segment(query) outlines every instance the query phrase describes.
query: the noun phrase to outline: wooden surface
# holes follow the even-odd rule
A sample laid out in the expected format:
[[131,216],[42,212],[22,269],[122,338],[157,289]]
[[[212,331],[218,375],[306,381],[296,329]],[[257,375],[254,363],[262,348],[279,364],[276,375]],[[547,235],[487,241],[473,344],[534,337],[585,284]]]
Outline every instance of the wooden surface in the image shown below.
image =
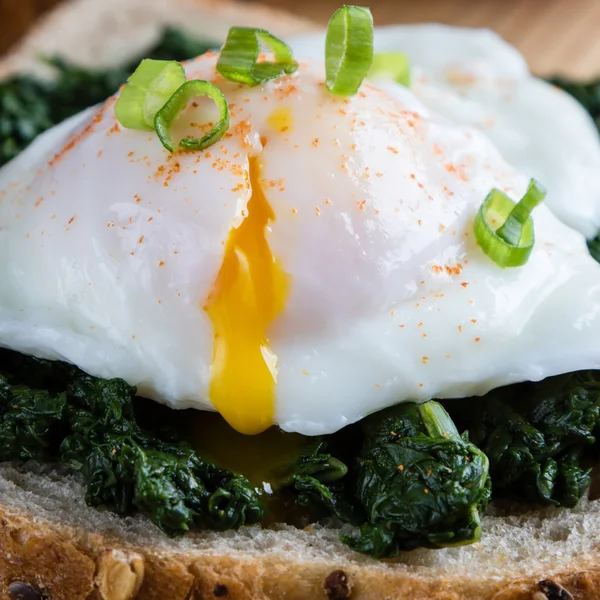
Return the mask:
[[[437,21],[451,24],[493,28],[525,54],[534,71],[540,74],[565,73],[578,77],[589,77],[600,74],[600,0],[372,0],[364,3],[371,5],[376,24]],[[26,30],[36,17],[59,0],[0,0],[0,52],[12,45]],[[342,2],[338,0],[263,0],[263,3],[285,9],[300,15],[312,18],[324,26],[332,13]]]
[[58,0],[0,0],[0,53],[4,52],[22,36],[35,19],[48,10],[55,4],[57,4]]
[[[376,24],[425,22],[434,21],[457,25],[492,28],[521,50],[536,73],[547,75],[561,72],[578,77],[600,76],[600,0],[371,0],[364,3],[371,7]],[[339,0],[308,0],[304,2],[296,0],[263,0],[263,3],[284,8],[326,24],[333,11],[343,3]]]

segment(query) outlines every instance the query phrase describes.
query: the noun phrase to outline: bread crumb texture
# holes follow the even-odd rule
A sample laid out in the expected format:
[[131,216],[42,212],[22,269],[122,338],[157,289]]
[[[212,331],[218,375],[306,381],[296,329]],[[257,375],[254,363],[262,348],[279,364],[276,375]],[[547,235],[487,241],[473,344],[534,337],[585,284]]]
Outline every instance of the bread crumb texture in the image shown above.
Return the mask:
[[143,517],[121,518],[107,511],[90,508],[84,502],[84,490],[75,476],[32,465],[20,471],[8,465],[0,465],[0,600],[202,600],[222,597],[228,600],[306,599],[449,600],[579,600],[600,598],[600,569],[598,532],[600,528],[600,503],[584,501],[575,509],[547,509],[505,516],[503,507],[493,506],[484,520],[484,537],[480,543],[462,548],[412,551],[393,561],[378,561],[353,552],[337,540],[341,530],[316,526],[304,531],[283,525],[268,531],[255,526],[236,531],[192,533],[172,540]]

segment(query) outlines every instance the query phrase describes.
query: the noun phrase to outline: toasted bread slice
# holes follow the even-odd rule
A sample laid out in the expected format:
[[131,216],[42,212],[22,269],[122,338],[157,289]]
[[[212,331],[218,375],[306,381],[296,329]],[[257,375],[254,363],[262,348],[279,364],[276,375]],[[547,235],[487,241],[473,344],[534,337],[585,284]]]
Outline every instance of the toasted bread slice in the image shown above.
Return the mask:
[[[304,531],[285,526],[267,530],[254,526],[237,531],[192,533],[177,539],[169,538],[143,517],[125,518],[86,506],[83,489],[76,476],[31,465],[25,470],[4,465],[0,467],[0,599],[102,600],[202,600],[221,597],[230,600],[322,599],[427,600],[491,599],[498,600],[559,600],[600,598],[600,503],[584,501],[575,509],[547,509],[504,516],[496,505],[484,519],[483,542],[462,548],[412,551],[393,561],[378,561],[353,552],[339,541],[340,530],[316,526]],[[35,57],[40,53],[57,54],[81,65],[109,65],[136,55],[153,43],[165,25],[175,25],[206,38],[222,40],[231,24],[260,25],[283,37],[316,29],[315,24],[250,3],[198,0],[70,0],[42,20],[16,49],[0,63],[0,75],[37,69]]]
[[86,506],[82,487],[76,477],[32,467],[25,471],[5,465],[0,468],[0,597],[4,599],[11,583],[18,582],[43,591],[52,600],[79,600],[97,598],[108,600],[202,600],[221,597],[230,600],[316,600],[320,598],[364,600],[479,600],[569,600],[568,590],[574,598],[590,600],[600,598],[600,565],[597,533],[600,529],[600,503],[583,501],[577,509],[547,509],[504,516],[494,506],[484,520],[484,539],[478,544],[453,549],[412,551],[393,561],[378,561],[353,552],[337,540],[340,530],[316,526],[303,531],[285,525],[268,531],[256,526],[235,531],[191,533],[173,540],[143,517],[125,518]]

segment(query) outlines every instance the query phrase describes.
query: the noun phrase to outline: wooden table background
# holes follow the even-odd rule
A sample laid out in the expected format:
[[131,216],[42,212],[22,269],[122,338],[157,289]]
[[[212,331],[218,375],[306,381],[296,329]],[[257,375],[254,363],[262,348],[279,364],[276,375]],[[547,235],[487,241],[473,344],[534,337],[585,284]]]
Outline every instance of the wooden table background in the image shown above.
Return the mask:
[[[493,28],[522,51],[526,56],[535,72],[545,75],[559,72],[585,78],[600,74],[600,0],[364,0],[373,12],[376,24],[433,21],[453,24]],[[29,27],[33,20],[60,0],[0,0],[0,53],[12,45]],[[275,6],[312,19],[325,25],[332,12],[341,4],[343,0],[263,0],[264,4]]]

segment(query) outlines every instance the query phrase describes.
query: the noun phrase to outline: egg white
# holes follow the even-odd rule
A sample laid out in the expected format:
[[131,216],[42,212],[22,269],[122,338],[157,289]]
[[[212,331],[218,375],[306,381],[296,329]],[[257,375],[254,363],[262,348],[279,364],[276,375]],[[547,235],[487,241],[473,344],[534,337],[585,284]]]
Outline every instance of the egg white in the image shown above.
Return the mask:
[[[215,72],[216,57],[209,55],[186,64],[187,77],[214,80],[230,102],[232,120],[229,136],[204,152],[169,155],[153,133],[122,129],[114,119],[114,97],[99,110],[89,110],[47,133],[0,172],[0,345],[36,355],[69,360],[95,376],[124,378],[149,397],[179,408],[212,409],[209,394],[213,348],[213,327],[203,307],[219,271],[230,229],[242,222],[251,192],[247,175],[248,156],[259,155],[263,189],[276,217],[267,231],[268,244],[291,281],[287,303],[268,331],[269,344],[277,359],[275,422],[284,429],[310,435],[332,432],[372,412],[401,401],[479,395],[500,385],[599,366],[600,267],[588,254],[583,236],[560,222],[545,205],[535,209],[536,246],[526,267],[502,270],[481,252],[472,235],[473,219],[488,190],[496,186],[516,199],[525,191],[530,173],[519,174],[508,165],[484,133],[431,112],[409,89],[399,88],[390,94],[366,83],[353,98],[343,99],[326,93],[322,63],[303,63],[295,75],[252,88],[223,81]],[[212,116],[210,107],[202,102],[186,114],[187,121],[203,123]],[[272,115],[282,108],[291,116],[286,130]]]
[[[485,132],[508,162],[520,170],[544,182],[548,190],[546,203],[563,222],[580,231],[589,239],[596,236],[600,227],[600,144],[596,125],[578,102],[565,92],[531,75],[524,58],[517,50],[492,31],[432,24],[382,27],[376,30],[374,50],[404,52],[409,56],[412,68],[412,91],[429,108],[459,124],[476,127]],[[301,55],[321,58],[323,54],[324,35],[310,35],[292,41],[293,49]],[[385,90],[394,95],[398,85],[384,83]]]

